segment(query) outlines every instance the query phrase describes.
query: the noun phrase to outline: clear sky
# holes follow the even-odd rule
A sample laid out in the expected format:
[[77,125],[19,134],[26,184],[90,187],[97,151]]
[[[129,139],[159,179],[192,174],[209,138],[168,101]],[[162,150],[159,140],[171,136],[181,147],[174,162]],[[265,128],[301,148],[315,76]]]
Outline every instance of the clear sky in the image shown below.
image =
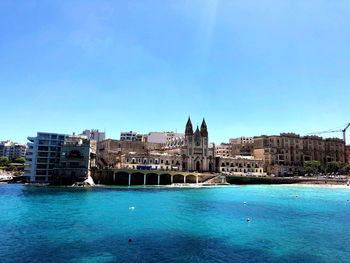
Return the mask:
[[[119,139],[120,131],[132,130],[141,133],[176,130],[183,133],[189,114],[194,125],[201,123],[202,117],[206,118],[210,140],[216,143],[224,142],[233,137],[292,132],[303,134],[330,129],[350,123],[350,2],[346,0],[282,0],[233,1],[179,0],[64,1],[0,0],[0,80],[1,102],[0,140],[26,141],[26,136],[35,136],[37,131],[68,133],[78,132],[91,127],[105,130],[109,138]],[[341,136],[339,132],[327,136]]]

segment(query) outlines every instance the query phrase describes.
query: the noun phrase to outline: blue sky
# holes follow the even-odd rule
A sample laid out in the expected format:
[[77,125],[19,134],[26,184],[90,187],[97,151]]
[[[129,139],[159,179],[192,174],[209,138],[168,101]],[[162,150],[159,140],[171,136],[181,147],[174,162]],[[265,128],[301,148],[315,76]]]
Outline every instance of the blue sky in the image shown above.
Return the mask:
[[[158,0],[98,1],[65,1],[1,0],[0,5],[0,82],[2,119],[0,123],[0,140],[9,139],[26,143],[26,137],[40,131],[68,133],[79,132],[87,128],[98,128],[106,131],[107,137],[119,139],[119,132],[131,130],[140,132],[176,130],[183,133],[189,114],[194,125],[201,123],[202,117],[206,118],[210,140],[219,143],[233,137],[294,132],[302,134],[332,129],[350,122],[350,1],[295,0],[255,1]],[[339,132],[327,136],[341,136]]]

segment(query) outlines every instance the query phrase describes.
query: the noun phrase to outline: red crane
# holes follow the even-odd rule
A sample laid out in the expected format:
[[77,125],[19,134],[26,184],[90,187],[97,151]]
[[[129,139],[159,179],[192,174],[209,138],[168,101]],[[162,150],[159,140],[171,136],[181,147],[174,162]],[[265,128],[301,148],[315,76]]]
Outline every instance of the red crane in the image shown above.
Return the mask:
[[336,130],[331,130],[319,132],[312,133],[306,134],[309,135],[321,134],[328,133],[341,132],[343,133],[344,149],[344,159],[345,163],[347,163],[346,146],[346,130],[350,127],[350,123],[348,123],[345,127],[344,129]]

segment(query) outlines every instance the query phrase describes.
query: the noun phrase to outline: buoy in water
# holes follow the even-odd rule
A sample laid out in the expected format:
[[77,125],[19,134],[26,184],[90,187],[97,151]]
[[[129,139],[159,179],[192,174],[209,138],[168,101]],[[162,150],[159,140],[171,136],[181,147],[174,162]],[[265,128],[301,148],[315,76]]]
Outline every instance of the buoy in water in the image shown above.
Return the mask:
[[246,205],[246,202],[243,202],[244,205]]
[[132,239],[129,239],[128,242],[132,242]]
[[298,195],[295,196],[298,197]]
[[132,206],[132,207],[129,208],[129,210],[134,210],[136,208]]
[[247,222],[250,222],[250,218],[247,218]]

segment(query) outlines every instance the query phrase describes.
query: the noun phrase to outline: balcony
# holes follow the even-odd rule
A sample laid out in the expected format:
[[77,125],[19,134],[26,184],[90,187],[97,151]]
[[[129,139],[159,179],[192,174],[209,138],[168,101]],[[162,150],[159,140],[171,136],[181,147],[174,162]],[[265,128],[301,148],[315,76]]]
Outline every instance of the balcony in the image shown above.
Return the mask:
[[32,142],[34,142],[36,138],[37,137],[29,137],[31,136],[27,137],[27,141],[28,140]]

